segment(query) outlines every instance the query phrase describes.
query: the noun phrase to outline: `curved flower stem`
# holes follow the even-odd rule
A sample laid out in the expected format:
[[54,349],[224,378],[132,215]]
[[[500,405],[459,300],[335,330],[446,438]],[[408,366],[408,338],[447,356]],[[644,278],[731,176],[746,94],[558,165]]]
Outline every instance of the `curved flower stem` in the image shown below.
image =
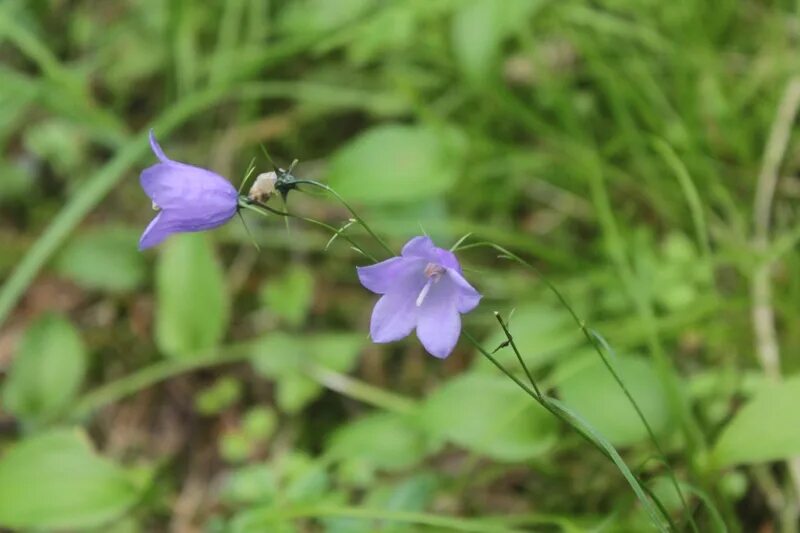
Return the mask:
[[[555,399],[542,395],[532,388],[528,386],[508,370],[469,333],[465,331],[463,335],[471,342],[476,349],[519,387],[553,415],[577,431],[582,437],[616,465],[626,479],[656,527],[661,531],[677,531],[677,528],[669,515],[660,503],[652,497],[633,473],[613,446],[608,441],[601,441],[602,437],[598,434],[592,432],[589,424],[584,421]],[[659,515],[667,521],[668,526],[663,523]]]
[[[503,247],[491,242],[481,242],[463,246],[460,249],[484,247],[490,247],[502,253],[505,257],[513,260],[533,271],[567,310],[599,357],[636,412],[663,463],[667,465],[667,469],[672,484],[678,494],[688,521],[694,532],[698,531],[697,527],[673,470],[669,465],[666,455],[645,415],[620,376],[608,359],[596,337],[586,325],[585,321],[581,319],[560,291],[533,265]],[[508,339],[518,358],[522,360],[521,356],[517,351],[507,327],[502,327]]]
[[268,206],[262,203],[240,198],[239,205],[243,208],[260,214],[265,216],[265,211],[280,216],[290,218],[294,218],[320,226],[345,239],[357,251],[376,263],[378,259],[358,245],[353,239],[344,232],[345,228],[340,229],[316,219],[278,210]]
[[[552,408],[547,397],[542,395],[535,390],[529,387],[516,376],[505,368],[499,361],[478,342],[470,333],[465,331],[463,334],[475,348],[497,368],[510,379],[520,388],[529,395],[552,414],[569,425],[569,422],[561,414]],[[598,448],[599,451],[608,458],[611,458],[607,451],[599,447],[597,447],[591,437],[580,428],[575,427],[576,431],[588,442]]]
[[[149,147],[146,134],[141,133],[119,140],[120,145],[124,144],[109,161],[88,179],[52,219],[45,230],[20,259],[11,273],[0,286],[0,325],[4,322],[24,292],[38,273],[85,216],[127,175],[127,171],[147,154]],[[271,98],[299,98],[312,92],[326,98],[335,98],[341,101],[355,104],[374,98],[368,94],[347,92],[338,96],[339,88],[275,80],[277,81],[246,83],[235,87],[226,85],[215,86],[187,95],[152,122],[151,127],[163,135],[183,125],[189,120],[225,101],[250,101]],[[264,56],[262,65],[280,59],[287,54],[314,44],[319,34],[313,33],[307,38],[279,46]],[[102,131],[102,137],[108,138],[108,131]]]
[[[572,427],[606,456],[615,463],[629,483],[655,525],[662,531],[677,530],[671,518],[663,509],[662,505],[655,505],[614,447],[600,435],[589,428],[588,424],[567,408],[555,400],[542,395],[532,375],[521,357],[507,328],[500,317],[496,315],[531,383],[533,388],[529,387],[506,369],[467,332],[463,333],[478,350],[508,377],[552,414]],[[666,463],[666,459],[657,442],[652,429],[622,381],[608,362],[602,351],[572,308],[558,290],[531,265],[509,251],[492,243],[479,243],[461,247],[461,249],[483,246],[490,246],[534,270],[544,281],[569,311],[600,355],[602,360],[624,391],[644,423],[659,452]],[[395,255],[391,249],[369,226],[336,191],[328,186],[313,180],[293,180],[291,184],[309,184],[323,189],[334,195],[348,210],[356,221],[390,254]],[[669,468],[670,475],[688,514],[688,509],[673,473]],[[324,226],[338,234],[338,230],[328,225],[309,218],[308,221]],[[268,211],[286,216],[292,215],[267,208]],[[669,528],[660,520],[659,513],[667,520]],[[690,515],[689,520],[694,524]]]
[[369,234],[372,238],[384,248],[390,256],[395,256],[396,254],[386,242],[376,233],[370,227],[343,198],[334,189],[329,186],[314,180],[306,179],[294,180],[294,183],[311,185],[322,189],[331,194],[347,209],[352,216]]
[[521,533],[525,530],[503,525],[495,520],[477,519],[454,517],[437,514],[356,507],[311,506],[305,507],[271,507],[257,508],[244,513],[234,520],[234,524],[241,526],[234,529],[267,531],[273,529],[269,525],[300,518],[348,518],[402,523],[448,530],[476,533]]

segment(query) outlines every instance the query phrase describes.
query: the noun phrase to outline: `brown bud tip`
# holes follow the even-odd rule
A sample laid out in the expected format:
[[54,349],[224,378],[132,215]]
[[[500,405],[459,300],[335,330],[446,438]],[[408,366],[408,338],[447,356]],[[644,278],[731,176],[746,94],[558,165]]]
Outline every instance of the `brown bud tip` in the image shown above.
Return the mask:
[[277,180],[277,176],[275,172],[266,172],[258,175],[248,193],[248,199],[262,203],[267,201],[274,193]]

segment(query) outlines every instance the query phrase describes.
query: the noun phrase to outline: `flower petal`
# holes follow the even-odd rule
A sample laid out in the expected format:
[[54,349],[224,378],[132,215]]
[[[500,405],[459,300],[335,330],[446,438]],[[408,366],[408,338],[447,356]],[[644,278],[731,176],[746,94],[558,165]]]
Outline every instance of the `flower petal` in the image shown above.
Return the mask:
[[163,212],[159,212],[153,219],[146,228],[141,237],[139,243],[139,250],[142,251],[157,245],[161,243],[164,239],[170,235],[169,226],[168,222]]
[[167,158],[157,141],[154,134],[154,130],[152,128],[149,132],[149,139],[151,148],[154,153],[159,160],[163,163],[167,163],[171,161],[169,158]]
[[395,257],[371,266],[361,267],[357,267],[357,271],[360,282],[364,287],[373,292],[379,294],[384,294],[400,284],[409,276],[416,274],[420,276],[424,275],[424,269],[425,265],[423,260],[419,258]]
[[467,313],[471,311],[477,306],[483,296],[473,287],[469,283],[460,273],[453,269],[448,268],[446,271],[449,280],[457,286],[458,298],[456,306],[459,313]]
[[446,358],[453,350],[458,340],[461,329],[461,321],[457,306],[459,295],[457,285],[444,279],[435,284],[420,307],[417,316],[417,336],[427,351],[432,355],[438,358]]
[[426,236],[419,236],[411,239],[403,248],[401,254],[405,257],[421,257],[428,261],[445,267],[454,269],[460,272],[461,268],[456,256],[450,251],[435,246],[430,238]]
[[238,193],[225,178],[201,168],[179,163],[158,163],[142,171],[140,178],[141,185],[146,194],[163,210],[176,210],[187,211],[178,218],[186,218],[197,212],[202,217],[209,216],[217,220],[230,218],[236,211]]
[[434,257],[435,246],[430,238],[426,236],[417,236],[408,241],[401,251],[401,255],[405,257],[421,257],[430,260]]
[[415,303],[416,295],[407,291],[395,290],[382,296],[376,304],[373,310],[370,327],[370,336],[375,343],[385,343],[399,340],[409,335],[415,327],[418,310]]

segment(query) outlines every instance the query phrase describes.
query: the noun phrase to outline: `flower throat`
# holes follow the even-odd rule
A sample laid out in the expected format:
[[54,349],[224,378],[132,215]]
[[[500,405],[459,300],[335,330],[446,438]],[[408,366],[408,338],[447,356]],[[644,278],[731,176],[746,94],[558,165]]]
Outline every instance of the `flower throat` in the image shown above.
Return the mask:
[[438,282],[444,272],[444,268],[442,266],[435,263],[428,263],[424,269],[424,273],[428,280],[420,292],[416,300],[416,306],[420,307],[424,301],[433,283]]

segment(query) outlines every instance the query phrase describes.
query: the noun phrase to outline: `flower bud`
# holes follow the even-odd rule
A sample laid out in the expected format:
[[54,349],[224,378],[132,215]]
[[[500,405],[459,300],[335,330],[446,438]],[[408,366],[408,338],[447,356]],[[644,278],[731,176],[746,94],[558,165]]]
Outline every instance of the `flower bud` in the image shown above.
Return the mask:
[[248,198],[253,201],[264,203],[276,192],[277,174],[273,170],[272,172],[262,173],[258,175],[248,193]]

